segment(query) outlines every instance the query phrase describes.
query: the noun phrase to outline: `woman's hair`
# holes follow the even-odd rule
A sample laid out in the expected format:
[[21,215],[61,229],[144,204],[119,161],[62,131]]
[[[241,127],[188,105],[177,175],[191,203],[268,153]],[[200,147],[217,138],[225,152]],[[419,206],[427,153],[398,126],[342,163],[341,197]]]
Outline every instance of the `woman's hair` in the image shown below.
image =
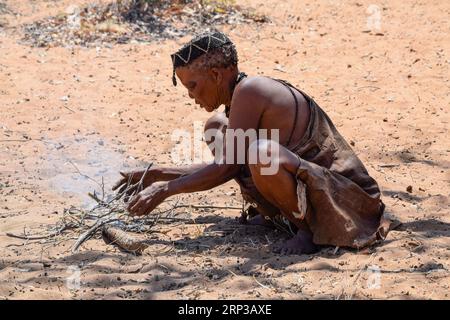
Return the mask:
[[218,31],[210,31],[198,35],[171,56],[173,64],[173,83],[176,87],[176,81],[175,72],[176,68],[183,66],[190,66],[201,69],[218,68],[226,68],[232,66],[237,66],[238,62],[238,58],[236,48],[230,39],[224,34]]

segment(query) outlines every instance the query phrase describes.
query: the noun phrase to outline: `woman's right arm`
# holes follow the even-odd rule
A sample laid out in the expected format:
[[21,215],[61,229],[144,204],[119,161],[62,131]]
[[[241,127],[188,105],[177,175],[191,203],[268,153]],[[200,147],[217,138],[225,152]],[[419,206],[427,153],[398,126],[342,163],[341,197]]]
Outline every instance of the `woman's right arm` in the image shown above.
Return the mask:
[[[153,166],[148,170],[143,182],[143,189],[149,186],[153,183],[159,181],[168,181],[176,179],[183,176],[189,175],[193,173],[206,167],[209,163],[201,163],[197,164],[175,167],[163,167]],[[146,170],[141,170],[126,172],[120,172],[122,178],[113,186],[112,190],[118,190],[119,194],[124,191],[128,183],[132,184],[136,184],[140,181],[142,176]]]

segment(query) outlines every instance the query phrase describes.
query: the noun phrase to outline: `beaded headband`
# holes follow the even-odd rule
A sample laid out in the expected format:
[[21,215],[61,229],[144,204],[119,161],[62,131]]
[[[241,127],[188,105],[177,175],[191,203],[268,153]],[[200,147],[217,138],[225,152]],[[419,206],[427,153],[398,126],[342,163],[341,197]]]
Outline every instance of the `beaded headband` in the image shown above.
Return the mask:
[[177,84],[175,71],[177,67],[186,66],[194,60],[202,55],[207,53],[213,50],[221,47],[227,44],[232,44],[231,40],[223,33],[218,31],[215,31],[204,34],[198,36],[185,45],[175,53],[171,55],[173,66],[173,74],[172,78],[173,84],[175,87]]

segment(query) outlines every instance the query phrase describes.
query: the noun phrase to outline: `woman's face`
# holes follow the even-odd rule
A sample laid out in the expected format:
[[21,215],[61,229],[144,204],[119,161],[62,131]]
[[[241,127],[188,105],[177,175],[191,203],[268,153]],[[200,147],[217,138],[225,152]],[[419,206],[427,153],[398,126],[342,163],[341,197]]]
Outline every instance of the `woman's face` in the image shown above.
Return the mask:
[[201,70],[193,67],[186,66],[176,68],[176,74],[188,92],[190,98],[195,100],[195,103],[207,111],[211,112],[218,108],[220,104],[218,101],[218,90],[217,75],[215,70]]

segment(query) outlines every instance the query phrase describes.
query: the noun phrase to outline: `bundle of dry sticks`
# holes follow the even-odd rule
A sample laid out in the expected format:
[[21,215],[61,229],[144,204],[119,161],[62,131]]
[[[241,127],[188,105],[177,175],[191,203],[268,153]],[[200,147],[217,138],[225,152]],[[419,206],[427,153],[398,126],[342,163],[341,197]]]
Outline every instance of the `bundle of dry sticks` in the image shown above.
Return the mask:
[[[126,204],[123,200],[124,196],[130,198],[143,190],[143,182],[152,165],[151,162],[147,167],[139,182],[132,184],[131,177],[122,191],[114,195],[106,196],[103,182],[101,183],[102,195],[100,196],[95,192],[88,195],[98,203],[92,209],[86,210],[74,207],[65,210],[61,219],[47,230],[48,235],[28,235],[24,231],[24,235],[6,234],[11,237],[27,240],[64,240],[73,239],[73,233],[77,233],[77,238],[71,252],[76,252],[83,243],[101,233],[102,238],[106,243],[115,245],[124,251],[139,254],[148,247],[149,243],[145,238],[151,234],[160,232],[160,228],[165,225],[190,222],[194,221],[190,213],[185,210],[176,210],[181,208],[202,209],[225,209],[242,210],[242,207],[202,205],[192,205],[182,204],[177,200],[163,203],[148,216],[136,218],[127,215]],[[79,174],[83,175],[76,167]]]

